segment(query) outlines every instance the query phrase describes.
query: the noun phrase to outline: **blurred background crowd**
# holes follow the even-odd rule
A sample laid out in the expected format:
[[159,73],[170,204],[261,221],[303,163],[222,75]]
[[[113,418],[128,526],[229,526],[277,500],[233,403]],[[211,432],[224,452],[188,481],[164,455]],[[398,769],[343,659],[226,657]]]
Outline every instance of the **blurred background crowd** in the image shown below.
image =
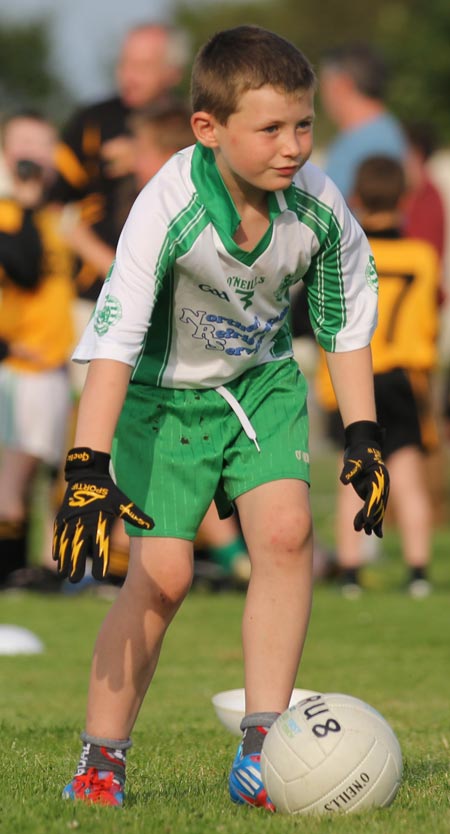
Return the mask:
[[[450,111],[448,107],[450,10],[442,0],[430,0],[426,7],[418,0],[374,0],[369,7],[347,0],[338,4],[304,2],[301,8],[292,0],[270,3],[201,2],[162,8],[155,2],[131,2],[116,16],[105,3],[77,4],[77,22],[73,4],[26,0],[30,11],[18,21],[16,5],[5,3],[0,12],[0,588],[27,587],[45,591],[78,591],[57,578],[51,558],[51,522],[63,490],[62,467],[70,441],[85,369],[70,362],[71,352],[89,317],[113,259],[118,236],[137,193],[174,152],[191,144],[188,71],[198,46],[219,28],[255,22],[291,39],[312,59],[319,80],[314,161],[334,180],[370,238],[380,279],[380,322],[373,346],[379,418],[388,428],[386,450],[392,481],[391,522],[398,526],[410,594],[419,597],[431,592],[432,525],[449,523],[445,460],[450,432]],[[309,323],[304,293],[297,288],[292,295],[292,328],[296,356],[309,381],[313,450],[335,450],[339,459],[342,441],[324,365]],[[204,519],[197,543],[196,581],[215,587],[246,587],[250,569],[237,518],[220,522],[212,506]],[[315,570],[319,579],[337,578],[345,595],[356,596],[361,592],[360,567],[376,555],[372,543],[353,533],[354,496],[338,489],[335,508],[335,539],[332,553],[325,557],[318,541]],[[127,568],[127,536],[117,522],[111,555],[110,590],[121,584]]]

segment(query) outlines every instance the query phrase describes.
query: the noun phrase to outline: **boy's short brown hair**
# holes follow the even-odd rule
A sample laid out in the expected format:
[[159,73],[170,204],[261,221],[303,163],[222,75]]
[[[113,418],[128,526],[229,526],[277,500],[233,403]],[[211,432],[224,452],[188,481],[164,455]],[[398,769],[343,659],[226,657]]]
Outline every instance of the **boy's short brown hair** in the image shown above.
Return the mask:
[[368,158],[358,167],[355,179],[354,193],[361,203],[364,209],[372,213],[394,211],[398,208],[399,202],[406,188],[405,174],[402,164],[395,159],[385,156],[374,156]]
[[199,51],[194,62],[191,79],[191,98],[193,111],[205,111],[213,115],[222,124],[226,124],[230,115],[238,109],[240,95],[251,89],[258,89],[265,85],[270,85],[287,93],[314,88],[316,84],[316,78],[310,62],[291,42],[272,32],[254,25],[244,25],[215,33]]

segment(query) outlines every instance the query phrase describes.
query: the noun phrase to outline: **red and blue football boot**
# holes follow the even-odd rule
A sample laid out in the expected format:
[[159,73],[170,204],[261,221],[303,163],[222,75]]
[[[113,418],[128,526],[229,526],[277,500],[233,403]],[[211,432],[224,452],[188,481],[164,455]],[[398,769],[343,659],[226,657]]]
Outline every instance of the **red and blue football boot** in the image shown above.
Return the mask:
[[241,742],[232,766],[229,778],[229,789],[231,800],[237,804],[246,804],[257,807],[262,807],[272,812],[276,809],[267,794],[261,778],[260,753],[256,753],[243,755],[243,746]]
[[117,779],[112,771],[100,771],[95,768],[91,767],[86,773],[75,776],[72,780],[64,789],[62,793],[62,798],[70,800],[80,800],[88,803],[115,806],[122,806],[124,801],[124,787],[120,780]]

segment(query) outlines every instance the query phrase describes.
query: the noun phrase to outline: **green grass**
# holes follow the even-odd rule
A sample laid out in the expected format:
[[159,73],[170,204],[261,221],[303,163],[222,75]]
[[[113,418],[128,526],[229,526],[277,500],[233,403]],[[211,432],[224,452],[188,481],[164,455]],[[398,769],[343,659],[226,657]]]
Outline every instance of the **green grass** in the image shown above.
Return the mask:
[[[446,834],[450,831],[449,747],[450,743],[449,693],[450,532],[436,530],[433,575],[436,592],[427,600],[411,601],[402,590],[403,570],[396,533],[390,529],[384,541],[384,555],[366,571],[369,589],[360,600],[344,601],[333,586],[317,584],[310,630],[297,686],[304,688],[351,693],[371,703],[391,722],[402,746],[405,770],[400,792],[391,808],[358,815],[325,817],[285,817],[231,805],[227,793],[227,775],[237,742],[217,721],[210,700],[215,692],[243,685],[239,627],[244,595],[191,593],[168,634],[158,670],[137,723],[128,760],[127,806],[121,811],[62,802],[58,795],[70,776],[80,751],[79,732],[83,727],[88,672],[94,637],[109,604],[95,597],[46,597],[24,592],[0,597],[0,621],[30,627],[43,641],[47,650],[37,657],[0,657],[0,705],[1,727],[0,764],[0,834],[61,834],[71,830],[99,834],[237,834],[306,832],[314,834]],[[325,542],[330,541],[334,468],[326,466],[318,473],[317,498],[313,505],[319,533]]]

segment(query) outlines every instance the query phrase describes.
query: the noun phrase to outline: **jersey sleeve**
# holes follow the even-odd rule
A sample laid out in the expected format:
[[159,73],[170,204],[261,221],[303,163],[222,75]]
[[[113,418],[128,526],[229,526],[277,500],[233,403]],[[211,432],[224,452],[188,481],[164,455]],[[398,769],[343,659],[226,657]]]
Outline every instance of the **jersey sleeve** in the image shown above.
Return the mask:
[[330,180],[326,177],[327,211],[322,212],[320,229],[318,236],[319,245],[304,280],[307,290],[309,315],[316,339],[323,349],[330,352],[343,352],[363,348],[369,344],[377,322],[378,280],[373,256],[365,234],[347,207],[343,198]]
[[99,357],[121,361],[134,367],[144,346],[156,300],[170,266],[171,258],[168,236],[169,219],[161,187],[152,180],[141,192],[134,204],[119,239],[115,261],[104,283],[92,317],[73,356],[74,361],[86,362]]

